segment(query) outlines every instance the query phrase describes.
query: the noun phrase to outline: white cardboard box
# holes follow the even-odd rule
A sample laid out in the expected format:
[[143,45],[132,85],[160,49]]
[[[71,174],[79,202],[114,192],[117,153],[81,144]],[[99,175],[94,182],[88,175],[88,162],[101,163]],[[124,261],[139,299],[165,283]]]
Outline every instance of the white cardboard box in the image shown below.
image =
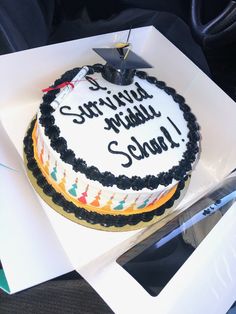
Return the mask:
[[[144,313],[197,313],[224,313],[234,301],[233,291],[236,287],[236,271],[232,268],[236,258],[235,239],[235,206],[225,215],[210,234],[168,284],[158,297],[153,298],[122,268],[116,263],[116,259],[125,251],[158,229],[165,223],[165,219],[148,228],[130,232],[115,233],[92,230],[68,221],[55,212],[36,195],[26,177],[22,159],[24,134],[31,119],[38,107],[42,96],[41,90],[49,85],[64,72],[73,67],[101,62],[100,58],[90,48],[110,46],[116,42],[125,40],[128,32],[118,32],[24,51],[0,57],[0,68],[4,78],[0,85],[0,178],[0,258],[2,262],[10,294],[19,291],[75,269],[92,285],[116,313]],[[178,208],[181,211],[198,199],[218,183],[235,167],[236,151],[233,144],[236,139],[236,126],[235,122],[236,110],[235,103],[186,57],[152,26],[133,30],[130,39],[134,51],[143,57],[155,67],[149,72],[173,87],[186,98],[199,122],[202,136],[200,161],[193,173],[191,183],[186,196]],[[219,258],[227,260],[227,269],[221,269],[222,262]],[[208,280],[204,282],[200,278],[205,278],[207,272]]]

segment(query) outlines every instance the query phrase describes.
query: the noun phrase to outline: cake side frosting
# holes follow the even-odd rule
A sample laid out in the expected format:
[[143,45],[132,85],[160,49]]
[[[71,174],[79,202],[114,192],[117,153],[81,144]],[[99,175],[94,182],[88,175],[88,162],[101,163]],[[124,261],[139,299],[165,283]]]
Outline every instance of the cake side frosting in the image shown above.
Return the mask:
[[75,173],[71,165],[66,164],[60,160],[60,155],[51,149],[51,146],[45,138],[39,131],[38,125],[36,122],[32,136],[34,147],[34,156],[40,169],[49,183],[69,201],[73,202],[76,206],[82,206],[88,210],[103,213],[112,213],[115,215],[122,211],[122,214],[132,214],[139,213],[140,211],[147,212],[157,208],[172,197],[177,188],[177,183],[171,185],[167,187],[161,186],[154,190],[149,190],[146,188],[141,191],[134,191],[131,189],[124,190],[112,187],[104,187],[101,183],[87,179],[82,173]]
[[[117,213],[128,214],[143,211],[150,211],[160,206],[171,197],[177,188],[178,183],[190,172],[198,151],[198,127],[193,116],[183,98],[154,78],[146,77],[143,72],[137,72],[134,83],[126,88],[105,82],[97,73],[82,81],[80,86],[63,102],[62,106],[55,110],[50,109],[50,103],[56,95],[55,90],[45,96],[38,115],[34,141],[38,163],[47,178],[68,200],[73,201],[78,205],[83,205],[87,210],[104,213]],[[75,73],[69,72],[65,75],[71,80]],[[160,170],[159,166],[162,162],[164,166]],[[116,150],[119,144],[120,150]]]
[[35,128],[35,119],[33,119],[24,139],[24,146],[25,160],[27,164],[28,172],[30,180],[33,185],[42,198],[54,209],[63,216],[73,221],[96,229],[114,231],[126,231],[144,227],[155,221],[159,220],[163,215],[167,209],[171,209],[176,202],[184,193],[189,181],[187,176],[177,184],[178,186],[173,196],[161,206],[151,211],[143,213],[141,209],[140,212],[135,214],[125,215],[121,212],[116,216],[112,212],[105,214],[97,212],[91,212],[85,209],[84,206],[79,206],[70,201],[66,200],[61,193],[56,191],[52,184],[47,179],[44,172],[39,168],[38,163],[35,157],[35,147],[33,141],[33,135]]

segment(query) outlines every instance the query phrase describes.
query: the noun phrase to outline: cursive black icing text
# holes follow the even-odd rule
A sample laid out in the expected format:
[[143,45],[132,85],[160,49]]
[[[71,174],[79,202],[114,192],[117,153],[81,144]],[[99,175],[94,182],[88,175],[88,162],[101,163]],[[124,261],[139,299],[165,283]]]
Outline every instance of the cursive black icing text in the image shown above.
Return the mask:
[[[132,103],[135,101],[141,102],[146,99],[153,98],[153,95],[148,94],[148,92],[137,82],[134,83],[136,88],[129,91],[125,90],[122,92],[101,98],[95,101],[89,101],[86,103],[77,106],[76,110],[70,106],[66,105],[60,107],[60,113],[65,116],[73,117],[73,122],[77,124],[81,124],[85,123],[86,119],[91,119],[96,118],[103,115],[103,108],[106,107],[110,108],[113,112],[119,110],[119,107],[128,106],[126,105]],[[149,106],[149,113],[143,106],[137,110],[138,112],[131,114],[131,118],[132,122],[138,123],[137,120],[139,115],[139,122],[142,114],[142,119],[146,119],[146,121],[160,115],[160,113],[156,113],[154,109]],[[104,91],[108,88],[102,87],[97,81],[90,77],[87,77],[88,82],[92,85],[89,88],[93,91],[103,90]],[[117,131],[113,125],[114,123],[111,121],[107,121],[107,127],[104,129],[113,129],[116,133]],[[110,91],[107,91],[107,95],[111,93]]]
[[170,148],[175,148],[180,146],[180,144],[175,142],[168,131],[165,127],[161,126],[160,130],[163,136],[158,136],[146,142],[141,143],[133,136],[130,138],[133,143],[127,146],[127,151],[122,151],[117,149],[118,143],[117,141],[111,141],[108,145],[108,151],[113,154],[117,154],[126,157],[126,162],[121,164],[123,167],[127,168],[131,166],[133,162],[133,159],[140,160],[147,158],[151,155],[161,154],[166,151]]
[[161,115],[160,111],[156,112],[154,108],[150,105],[146,108],[141,104],[138,106],[134,106],[133,109],[128,108],[127,110],[127,114],[125,116],[123,111],[116,114],[113,118],[105,118],[104,120],[106,124],[107,125],[103,128],[107,130],[112,130],[116,133],[120,132],[119,128],[122,126],[126,129],[134,128],[135,127],[145,123],[150,120],[154,119],[156,117],[160,117]]

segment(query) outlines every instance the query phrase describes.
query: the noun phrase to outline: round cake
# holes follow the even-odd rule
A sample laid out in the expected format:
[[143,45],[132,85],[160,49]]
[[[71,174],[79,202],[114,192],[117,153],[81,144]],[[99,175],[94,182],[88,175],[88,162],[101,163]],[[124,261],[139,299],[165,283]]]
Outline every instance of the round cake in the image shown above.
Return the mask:
[[[79,223],[99,229],[120,231],[139,228],[162,217],[167,208],[174,208],[175,201],[179,198],[198,156],[199,150],[199,127],[195,117],[182,96],[178,95],[173,88],[167,87],[165,83],[147,75],[144,71],[135,71],[132,83],[124,86],[109,82],[103,77],[104,65],[97,64],[88,67],[88,72],[73,89],[72,82],[82,68],[76,68],[63,74],[44,95],[36,117],[32,122],[24,141],[27,164],[28,168],[41,196],[55,209],[68,218]],[[61,102],[57,101],[58,94],[68,88],[72,90]]]

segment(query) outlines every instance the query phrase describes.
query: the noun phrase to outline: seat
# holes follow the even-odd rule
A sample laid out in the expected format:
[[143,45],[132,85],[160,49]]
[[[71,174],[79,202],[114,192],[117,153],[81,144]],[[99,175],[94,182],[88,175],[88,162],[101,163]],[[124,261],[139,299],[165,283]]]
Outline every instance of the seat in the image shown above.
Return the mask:
[[55,0],[45,1],[33,1],[29,0],[15,1],[1,0],[0,7],[0,54],[13,52],[44,45],[47,43],[51,29],[53,15],[55,8]]
[[[204,1],[200,0],[191,0],[191,28],[195,39],[201,46],[207,58],[211,71],[213,79],[229,96],[236,100],[236,77],[235,79],[236,65],[235,57],[236,51],[236,2],[232,0],[218,0],[216,1],[218,5],[215,5],[215,0]],[[210,8],[215,6],[215,11],[212,15]],[[204,13],[208,12],[208,16]]]
[[[123,10],[122,1],[120,3],[120,7],[116,6],[110,13],[111,15],[108,19],[104,19],[103,9],[101,0],[100,7],[100,13],[95,16],[92,12],[91,1],[78,3],[74,9],[78,13],[70,14],[66,3],[75,5],[75,1],[51,0],[50,1],[44,0],[23,0],[19,1],[15,0],[1,0],[0,5],[0,54],[13,52],[36,47],[95,35],[104,33],[117,31],[126,29],[150,25],[154,25],[159,30],[205,72],[210,75],[208,66],[201,49],[193,40],[189,28],[182,19],[170,12],[157,11],[155,5],[155,10],[139,8],[128,7],[126,2],[127,9]],[[103,6],[107,2],[104,0]],[[65,6],[68,11],[64,10]]]

